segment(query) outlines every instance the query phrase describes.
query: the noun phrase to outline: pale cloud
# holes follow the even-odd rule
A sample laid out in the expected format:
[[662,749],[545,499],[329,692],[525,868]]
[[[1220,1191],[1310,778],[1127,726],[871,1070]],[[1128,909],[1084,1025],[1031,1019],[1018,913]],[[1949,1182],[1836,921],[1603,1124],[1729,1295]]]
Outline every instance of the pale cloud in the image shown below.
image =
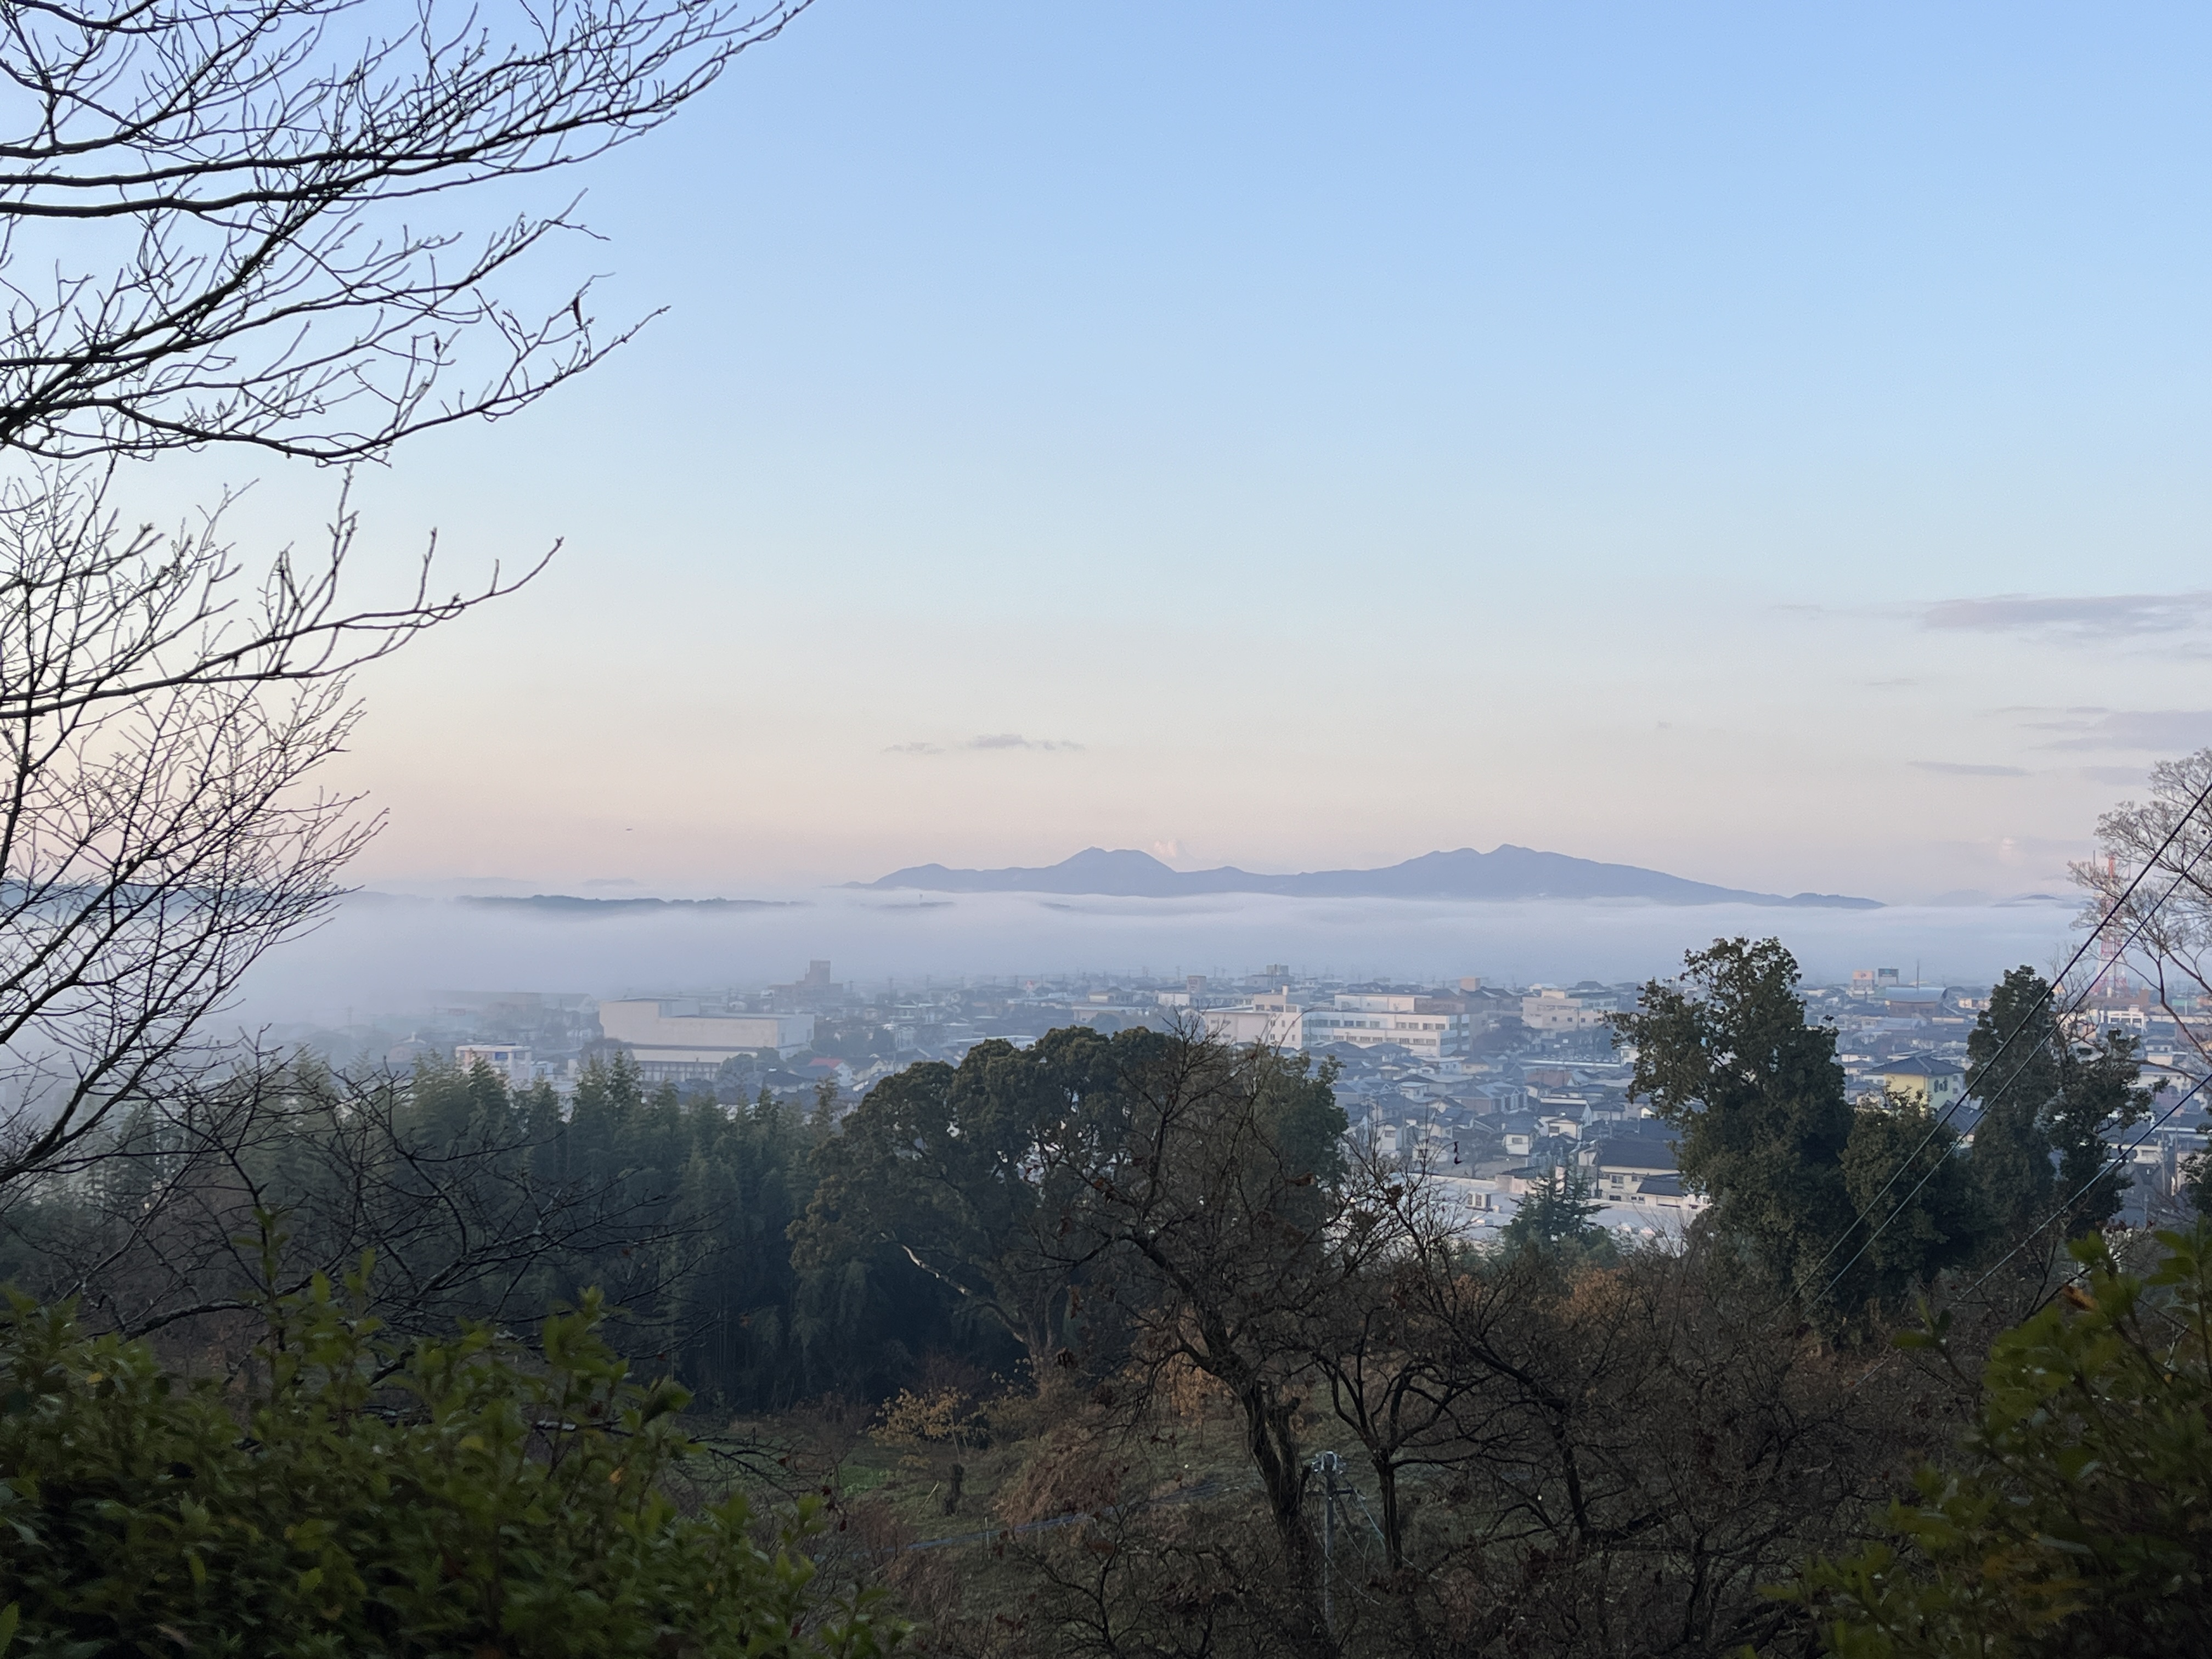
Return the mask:
[[1073,750],[1083,746],[1070,740],[1032,739],[1018,733],[1001,733],[975,737],[962,747],[972,750]]
[[2072,720],[2035,723],[2043,729],[2069,733],[2045,743],[2043,747],[2061,750],[2143,750],[2180,754],[2212,744],[2212,710],[2114,710]]
[[1929,629],[1990,633],[2023,632],[2082,639],[2115,638],[2187,629],[2212,621],[2212,591],[2194,591],[2167,594],[2045,596],[2005,594],[1942,601],[1921,611],[1921,622]]
[[2014,777],[2029,775],[2027,769],[2008,765],[1970,763],[1939,761],[1914,761],[1907,763],[1917,769],[1945,775],[1966,776]]
[[1018,733],[982,734],[964,741],[945,744],[918,741],[890,745],[886,753],[933,756],[969,751],[1026,750],[1044,751],[1073,751],[1082,750],[1083,744],[1070,740],[1032,738]]

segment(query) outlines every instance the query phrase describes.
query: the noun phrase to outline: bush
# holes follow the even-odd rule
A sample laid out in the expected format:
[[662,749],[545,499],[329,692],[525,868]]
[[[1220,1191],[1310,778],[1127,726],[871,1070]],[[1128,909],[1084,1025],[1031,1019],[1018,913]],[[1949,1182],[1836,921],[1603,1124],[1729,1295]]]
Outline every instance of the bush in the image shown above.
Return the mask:
[[903,1632],[866,1602],[825,1604],[799,1544],[814,1520],[803,1510],[771,1553],[756,1544],[742,1498],[682,1515],[666,1491],[689,1447],[673,1416],[686,1398],[672,1383],[638,1384],[600,1336],[599,1298],[544,1322],[542,1359],[483,1330],[404,1349],[379,1340],[375,1325],[322,1282],[274,1307],[249,1390],[172,1375],[143,1344],[82,1334],[70,1313],[12,1297],[0,1325],[0,1653],[44,1655],[518,1656],[535,1659],[746,1656],[860,1659],[887,1651]]
[[1814,1610],[1831,1650],[1854,1659],[1973,1655],[1978,1659],[2056,1659],[2212,1653],[2212,1224],[2158,1235],[2164,1258],[2148,1276],[2124,1272],[2100,1237],[2074,1243],[2083,1281],[1996,1342],[1981,1380],[1981,1409],[1953,1468],[1921,1471],[1918,1503],[1895,1505],[1889,1520],[1899,1544],[1875,1543],[1840,1562],[1815,1562],[1790,1594]]

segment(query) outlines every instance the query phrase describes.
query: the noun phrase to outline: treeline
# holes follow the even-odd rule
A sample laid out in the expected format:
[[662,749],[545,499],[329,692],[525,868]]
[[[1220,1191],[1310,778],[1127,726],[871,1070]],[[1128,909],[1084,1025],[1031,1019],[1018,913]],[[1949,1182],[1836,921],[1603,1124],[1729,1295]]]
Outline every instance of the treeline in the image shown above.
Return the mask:
[[1682,1177],[1714,1200],[1708,1224],[1817,1319],[1850,1323],[1896,1310],[1942,1275],[2039,1249],[2032,1271],[2047,1271],[2066,1238],[2096,1231],[2118,1214],[2127,1179],[2111,1151],[2149,1109],[2136,1040],[2123,1030],[2082,1035],[2069,1029],[2055,988],[2029,967],[2013,969],[1995,988],[1970,1036],[1964,1101],[1934,1106],[1925,1098],[1893,1097],[1871,1108],[1849,1100],[1833,1027],[1807,1024],[1795,961],[1779,942],[1731,940],[1689,955],[1678,981],[1645,986],[1638,1010],[1616,1022],[1617,1037],[1636,1054],[1632,1091],[1676,1132]]
[[954,1351],[988,1368],[1007,1368],[1014,1352],[1000,1334],[960,1316],[957,1293],[895,1250],[803,1257],[790,1237],[821,1182],[822,1153],[836,1140],[824,1103],[798,1106],[768,1097],[733,1108],[705,1093],[643,1085],[626,1054],[592,1063],[566,1104],[544,1082],[516,1092],[492,1069],[424,1063],[406,1077],[343,1078],[309,1056],[240,1066],[178,1109],[122,1115],[61,1175],[15,1186],[0,1208],[0,1279],[46,1304],[70,1300],[91,1328],[158,1338],[174,1352],[250,1345],[268,1297],[299,1292],[316,1273],[342,1279],[368,1253],[371,1309],[390,1328],[442,1336],[466,1321],[527,1331],[549,1310],[600,1291],[616,1342],[672,1372],[706,1404],[769,1410],[826,1394],[877,1400],[912,1377],[923,1354]]
[[[2172,1314],[2203,1255],[2141,1287],[2101,1241],[2122,1188],[2109,1139],[2143,1109],[2125,1039],[2077,1040],[2027,969],[2007,977],[1973,1038],[1981,1124],[1970,1152],[1923,1107],[1850,1103],[1832,1029],[1808,1026],[1787,952],[1739,939],[1697,954],[1620,1027],[1636,1055],[1635,1088],[1678,1133],[1684,1171],[1714,1202],[1680,1247],[1621,1249],[1595,1231],[1586,1196],[1557,1185],[1502,1247],[1471,1245],[1462,1213],[1419,1172],[1352,1143],[1325,1065],[1154,1031],[1056,1030],[1023,1051],[1000,1042],[887,1079],[849,1115],[644,1088],[623,1058],[592,1066],[566,1108],[544,1086],[513,1095],[486,1069],[351,1082],[302,1060],[239,1068],[174,1112],[125,1119],[76,1170],[12,1195],[0,1271],[36,1297],[71,1297],[94,1327],[150,1334],[184,1365],[267,1347],[267,1314],[350,1272],[398,1367],[465,1322],[528,1340],[544,1309],[606,1297],[617,1344],[719,1413],[900,1396],[987,1443],[994,1415],[1023,1448],[990,1512],[1048,1529],[1002,1540],[993,1574],[928,1574],[883,1516],[856,1533],[889,1541],[860,1565],[927,1617],[919,1644],[965,1659],[1078,1654],[1621,1655],[1808,1651],[1820,1638],[1814,1612],[1873,1631],[1906,1605],[1978,1606],[1939,1546],[1970,1522],[2005,1541],[2007,1583],[2060,1623],[2081,1600],[2078,1555],[1966,1505],[1909,1557],[1869,1555],[1868,1535],[1919,1466],[1979,1445],[1992,1492],[2019,1487],[1978,1383],[1985,1363],[2098,1392],[2101,1367],[2164,1407],[2203,1393]],[[1209,1422],[1225,1428],[1239,1473],[1178,1497],[1161,1479]],[[2203,1572],[2208,1546],[2178,1520],[2149,1554],[2174,1583]],[[2128,1466],[2147,1516],[2162,1516],[2156,1460],[2188,1453],[2185,1411],[2168,1446]],[[2155,1596],[2129,1607],[2141,1652],[2198,1603]],[[1889,1345],[1923,1302],[1931,1334],[1908,1355]],[[2089,1468],[2069,1501],[2126,1512]],[[2100,1272],[2124,1306],[2069,1286]]]
[[[12,1188],[0,1212],[0,1278],[47,1302],[74,1298],[89,1323],[127,1334],[199,1332],[374,1252],[379,1315],[402,1329],[444,1332],[463,1319],[523,1326],[594,1286],[607,1297],[632,1351],[658,1355],[702,1399],[737,1410],[773,1409],[828,1395],[874,1401],[911,1382],[931,1355],[1012,1380],[1110,1361],[1127,1334],[1082,1312],[1086,1265],[1065,1262],[1045,1241],[1103,1158],[1118,1157],[1166,1072],[1213,1052],[1161,1034],[1066,1028],[1023,1050],[986,1042],[957,1066],[924,1062],[888,1079],[836,1126],[829,1101],[720,1103],[710,1092],[644,1085],[625,1054],[592,1062],[565,1105],[545,1083],[514,1093],[492,1070],[425,1064],[408,1077],[343,1078],[309,1056],[247,1060],[171,1107],[119,1115],[64,1173]],[[2009,1257],[2032,1279],[2118,1212],[2123,1181],[2107,1145],[2145,1111],[2131,1039],[2113,1034],[2080,1042],[2061,1026],[2049,987],[2028,968],[2007,975],[1972,1034],[1967,1085],[1980,1117],[1969,1150],[1951,1123],[1905,1100],[1872,1111],[1848,1101],[1832,1029],[1807,1025],[1792,960],[1778,943],[1731,940],[1691,956],[1680,980],[1650,987],[1619,1034],[1637,1056],[1633,1089],[1676,1133],[1684,1179],[1714,1200],[1706,1229],[1826,1330],[1867,1329],[1943,1275]],[[1267,1128],[1283,1154],[1342,1201],[1347,1166],[1329,1072],[1267,1058],[1282,1105]],[[1565,1180],[1539,1194],[1507,1243],[1607,1252],[1588,1218],[1596,1199]]]

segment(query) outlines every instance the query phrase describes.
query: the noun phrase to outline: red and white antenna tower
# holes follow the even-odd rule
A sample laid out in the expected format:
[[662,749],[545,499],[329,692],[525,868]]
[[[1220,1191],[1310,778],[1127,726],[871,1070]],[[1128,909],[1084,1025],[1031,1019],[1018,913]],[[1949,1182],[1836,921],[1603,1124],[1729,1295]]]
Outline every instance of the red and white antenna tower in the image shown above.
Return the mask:
[[[2125,933],[2116,915],[2109,916],[2098,933],[2099,971],[2091,988],[2093,995],[2123,999],[2132,994],[2132,987],[2124,958]],[[2108,891],[2116,888],[2117,856],[2107,854]]]

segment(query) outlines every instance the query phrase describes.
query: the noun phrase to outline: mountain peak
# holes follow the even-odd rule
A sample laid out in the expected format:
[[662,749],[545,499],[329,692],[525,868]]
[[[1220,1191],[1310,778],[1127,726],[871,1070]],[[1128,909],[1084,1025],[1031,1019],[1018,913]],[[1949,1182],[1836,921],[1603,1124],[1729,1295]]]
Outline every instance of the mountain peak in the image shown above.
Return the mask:
[[1507,901],[1534,898],[1636,899],[1673,904],[1728,903],[1863,908],[1879,908],[1877,900],[1807,892],[1788,896],[1722,887],[1632,866],[1606,863],[1503,842],[1487,854],[1469,848],[1432,852],[1380,869],[1324,871],[1288,875],[1257,875],[1230,866],[1181,872],[1146,852],[1090,847],[1052,866],[956,871],[937,864],[909,867],[857,887],[944,891],[1012,891],[1142,897],[1241,892],[1297,896],[1385,897]]

